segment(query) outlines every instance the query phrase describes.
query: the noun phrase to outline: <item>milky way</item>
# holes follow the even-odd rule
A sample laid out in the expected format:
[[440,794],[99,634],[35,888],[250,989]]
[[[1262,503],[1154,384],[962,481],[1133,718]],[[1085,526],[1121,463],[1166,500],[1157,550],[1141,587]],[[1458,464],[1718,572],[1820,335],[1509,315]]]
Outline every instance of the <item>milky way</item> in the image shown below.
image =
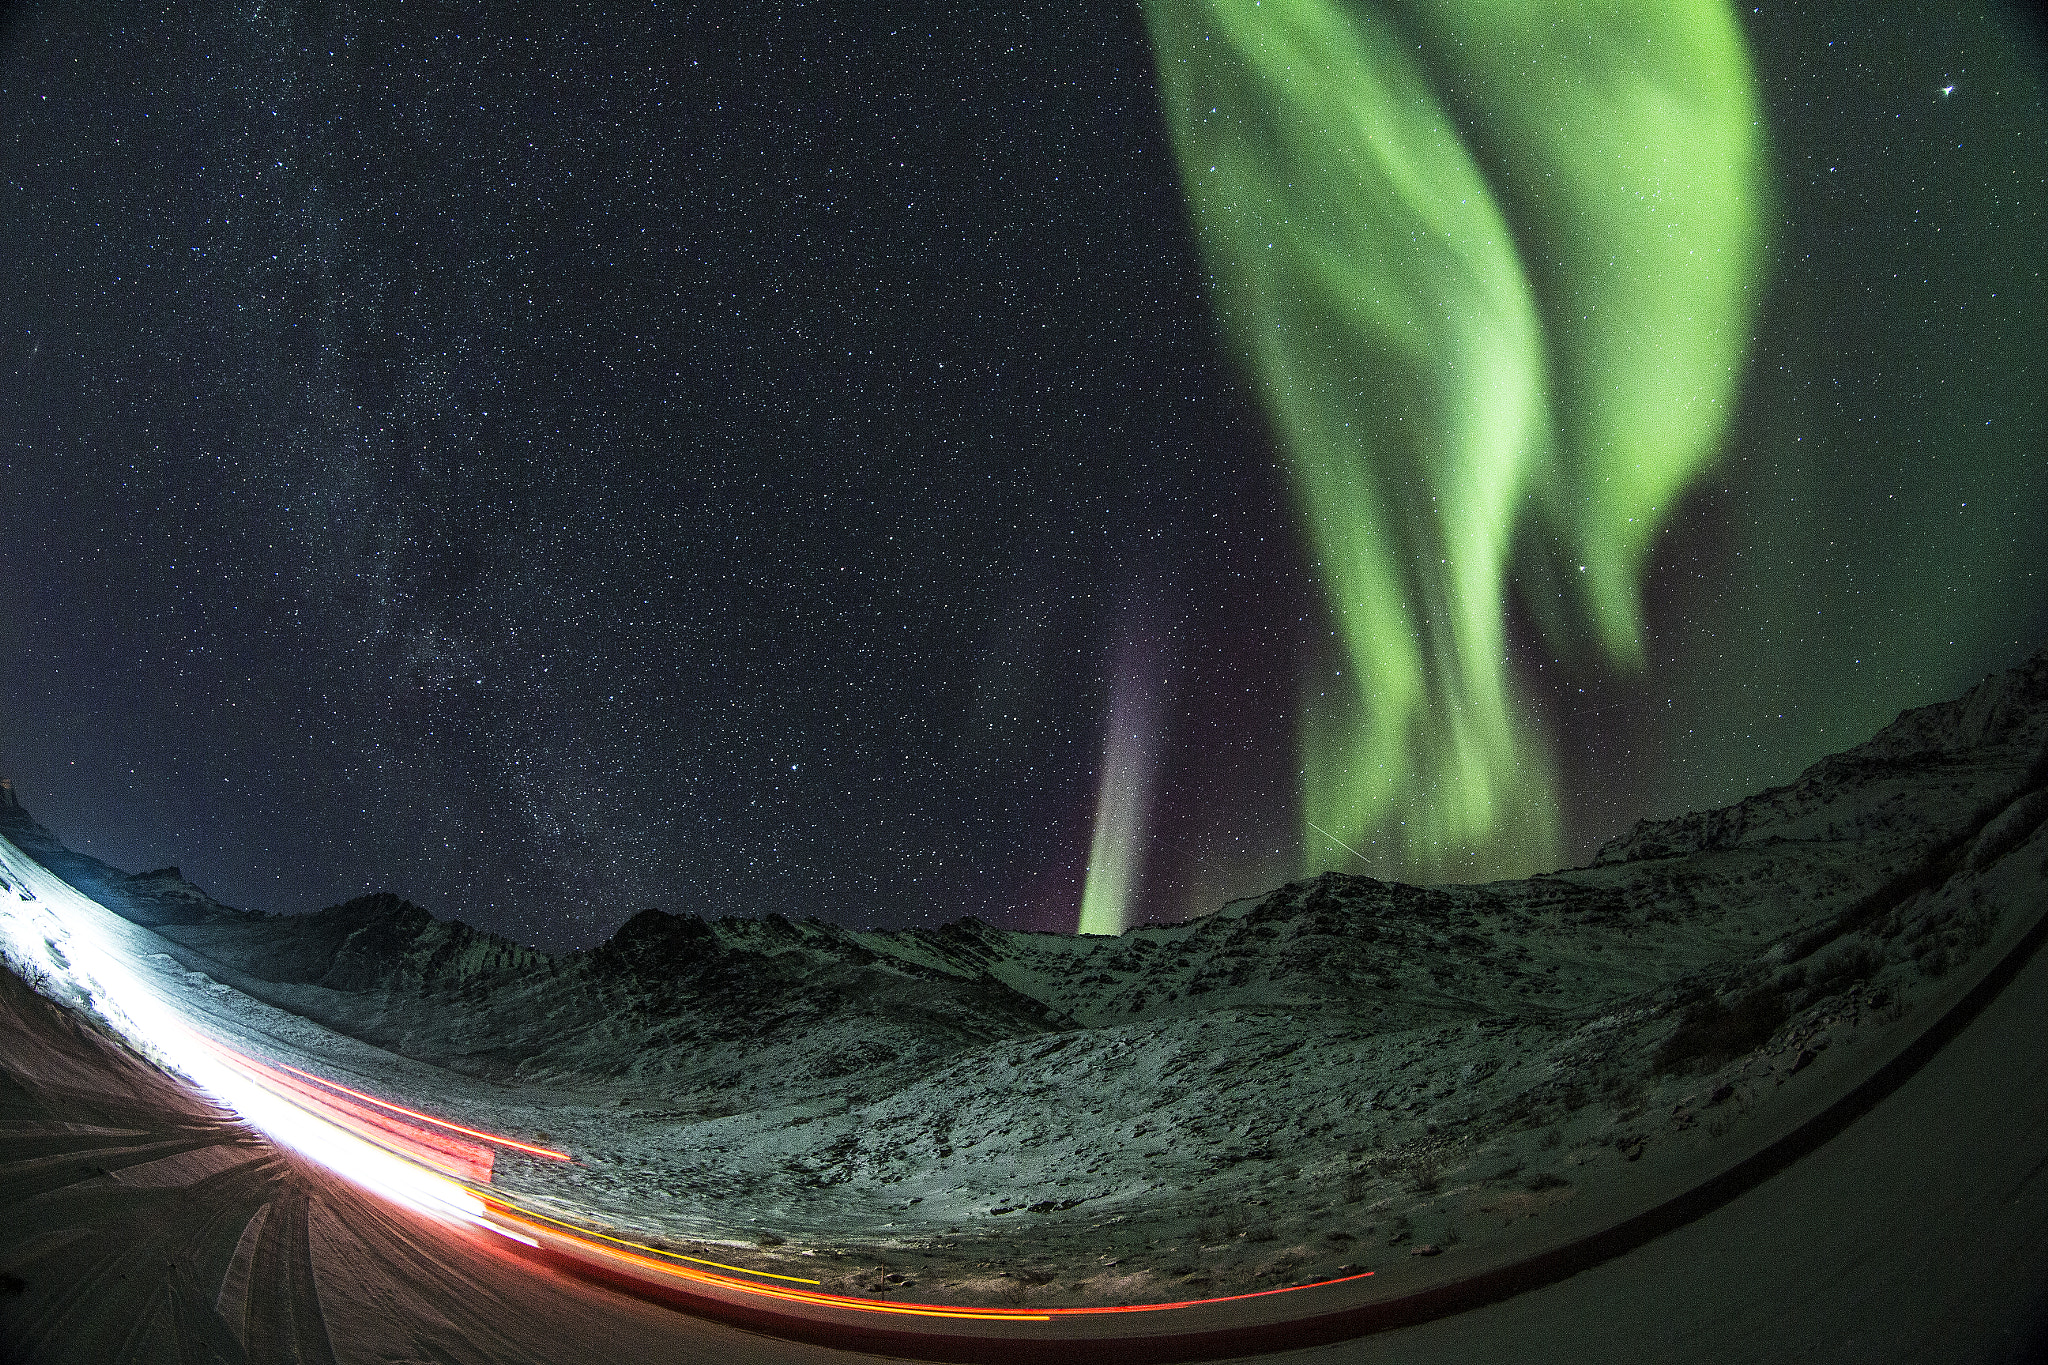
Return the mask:
[[[302,911],[378,888],[531,942],[590,943],[644,906],[907,926],[975,914],[1011,925],[1071,930],[1084,903],[1104,792],[1143,792],[1117,838],[1123,920],[1176,919],[1347,857],[1310,822],[1394,868],[1451,875],[1583,855],[1640,816],[1736,799],[2027,652],[2048,629],[2041,357],[2044,117],[2029,61],[1993,20],[1913,5],[1848,22],[1820,9],[1646,10],[1654,43],[1550,54],[1521,7],[1285,9],[1360,79],[1312,89],[1311,121],[1370,112],[1430,169],[1411,198],[1331,195],[1297,177],[1269,277],[1242,271],[1267,207],[1215,238],[1197,174],[1210,163],[1263,205],[1289,163],[1340,150],[1354,187],[1391,173],[1370,139],[1288,123],[1291,94],[1221,56],[1189,78],[1254,88],[1232,117],[1273,123],[1202,162],[1172,58],[1209,10],[1063,6],[971,17],[956,7],[441,15],[390,3],[331,12],[202,4],[150,15],[58,2],[7,7],[0,42],[0,522],[12,578],[0,621],[0,773],[73,845],[131,869],[174,863],[231,904]],[[1402,230],[1435,225],[1399,268],[1344,254],[1425,330],[1407,353],[1378,321],[1288,296],[1286,350],[1248,348],[1262,288],[1300,289],[1325,229]],[[1154,642],[1143,784],[1116,783],[1121,649],[1133,634]],[[1674,131],[1628,78],[1676,62]]]

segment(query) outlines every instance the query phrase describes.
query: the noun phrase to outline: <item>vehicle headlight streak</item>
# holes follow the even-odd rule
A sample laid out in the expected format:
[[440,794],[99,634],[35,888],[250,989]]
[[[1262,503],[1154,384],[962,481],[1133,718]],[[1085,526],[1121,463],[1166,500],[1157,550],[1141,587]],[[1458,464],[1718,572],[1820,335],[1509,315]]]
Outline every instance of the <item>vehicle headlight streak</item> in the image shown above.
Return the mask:
[[225,1046],[199,1032],[133,964],[114,936],[126,923],[27,858],[5,840],[0,840],[0,862],[10,883],[32,894],[41,912],[28,916],[12,905],[4,920],[10,958],[32,965],[74,988],[79,1001],[143,1054],[184,1075],[268,1137],[386,1199],[429,1216],[466,1225],[483,1226],[484,1202],[458,1182],[369,1142],[326,1117],[263,1085],[249,1070],[227,1059]]
[[816,1280],[711,1261],[617,1237],[521,1205],[482,1183],[459,1180],[433,1168],[453,1144],[480,1142],[550,1160],[571,1160],[568,1154],[442,1119],[283,1063],[259,1061],[196,1028],[135,963],[119,936],[143,933],[79,893],[0,838],[0,872],[18,900],[0,900],[0,947],[17,968],[43,977],[46,990],[92,1012],[141,1053],[189,1078],[269,1138],[374,1195],[443,1223],[486,1231],[572,1270],[586,1267],[651,1285],[742,1293],[796,1306],[940,1320],[1046,1322],[1063,1317],[1156,1312],[1281,1294],[1368,1277],[1371,1271],[1328,1281],[1201,1300],[1076,1308],[1010,1309],[891,1301],[825,1292]]
[[522,1142],[496,1134],[459,1125],[376,1097],[331,1080],[283,1063],[274,1063],[275,1068],[331,1090],[337,1091],[383,1109],[497,1146],[516,1150],[548,1159],[570,1162],[572,1158],[566,1153]]

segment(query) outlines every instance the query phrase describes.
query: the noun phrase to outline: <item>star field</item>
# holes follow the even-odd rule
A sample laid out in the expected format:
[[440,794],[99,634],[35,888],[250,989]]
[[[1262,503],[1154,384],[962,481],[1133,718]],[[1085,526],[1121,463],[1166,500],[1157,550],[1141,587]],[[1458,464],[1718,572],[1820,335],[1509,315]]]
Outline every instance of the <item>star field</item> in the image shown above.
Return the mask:
[[[132,870],[173,862],[226,902],[296,912],[387,887],[444,914],[550,946],[593,943],[642,906],[904,926],[974,915],[1026,927],[1071,929],[1080,903],[1112,692],[1139,614],[1156,724],[1138,917],[1176,918],[1291,877],[1300,865],[1295,708],[1332,627],[1257,398],[1213,318],[1137,12],[1066,6],[1007,14],[795,5],[772,13],[650,5],[597,14],[366,4],[332,17],[208,5],[168,12],[53,3],[13,7],[0,31],[0,508],[14,588],[0,612],[0,765],[38,816],[77,847]],[[1732,799],[2031,649],[2048,628],[2041,324],[2048,297],[2033,251],[2048,223],[2042,85],[2010,31],[1915,6],[1857,26],[1770,6],[1743,15],[1762,85],[1777,195],[1750,368],[1724,455],[1652,556],[1646,673],[1612,674],[1509,619],[1512,658],[1556,745],[1566,845],[1578,855],[1642,815]]]

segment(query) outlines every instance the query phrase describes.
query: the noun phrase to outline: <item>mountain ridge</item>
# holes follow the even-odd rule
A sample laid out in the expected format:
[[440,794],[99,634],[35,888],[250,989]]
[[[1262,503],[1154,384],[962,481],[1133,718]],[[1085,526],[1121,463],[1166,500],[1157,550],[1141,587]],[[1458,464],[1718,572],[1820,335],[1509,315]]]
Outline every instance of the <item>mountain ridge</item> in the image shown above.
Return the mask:
[[575,1168],[501,1163],[498,1178],[520,1197],[652,1235],[730,1246],[735,1228],[762,1227],[797,1250],[862,1245],[866,1257],[1028,1235],[1049,1264],[1110,1246],[1155,1297],[1213,1276],[1246,1289],[1304,1274],[1339,1243],[1349,1257],[1483,1228],[1567,1206],[1580,1188],[1695,1169],[1727,1133],[1762,1132],[1884,1051],[2042,903],[2048,865],[2048,649],[1949,702],[1907,712],[1868,741],[1732,806],[1638,825],[1585,866],[1509,883],[1415,887],[1339,872],[1298,880],[1195,920],[1094,937],[1003,930],[975,920],[897,931],[641,910],[598,947],[547,955],[381,894],[294,918],[226,914],[155,926],[171,984],[257,1049],[310,1047],[306,1019],[333,1031],[295,1061],[420,1106],[452,1105],[480,1124],[576,1151]]
[[[992,960],[1046,940],[1073,941],[1073,935],[999,929],[971,916],[937,927],[887,931],[849,929],[817,919],[791,921],[780,915],[704,917],[692,911],[639,910],[595,948],[550,953],[456,919],[442,919],[392,891],[369,893],[303,915],[277,916],[227,907],[185,878],[176,865],[132,874],[71,850],[30,815],[9,784],[0,788],[0,833],[78,888],[146,927],[265,923],[282,942],[265,960],[289,983],[319,983],[357,990],[385,976],[403,976],[409,939],[433,938],[426,963],[411,963],[410,975],[428,983],[442,977],[452,961],[481,959],[524,967],[586,959],[622,967],[691,945],[698,954],[732,949],[769,955],[797,948],[821,949],[850,962],[975,976]],[[2048,772],[2048,728],[2039,719],[2048,697],[2048,648],[2008,671],[1988,676],[1958,699],[1907,709],[1865,743],[1816,761],[1791,781],[1722,807],[1645,820],[1600,846],[1589,864],[1499,885],[1549,882],[1588,870],[1723,850],[1766,839],[1826,839],[1813,823],[1844,783],[1893,777],[1934,755],[2032,744],[2030,771]],[[1179,923],[1138,925],[1121,935],[1176,932],[1222,914],[1271,917],[1276,900],[1356,899],[1356,887],[1401,885],[1334,871],[1240,899],[1210,915]],[[1428,912],[1432,888],[1412,888],[1396,897],[1410,909]],[[323,951],[349,960],[341,967],[314,972],[303,954]],[[1888,832],[1870,810],[1858,811],[1859,838]],[[1946,823],[1965,828],[1990,814],[1972,807]]]
[[[550,954],[378,892],[299,916],[267,916],[222,906],[171,868],[131,875],[71,852],[30,817],[10,788],[0,798],[0,831],[81,889],[209,959],[263,999],[294,986],[383,999],[386,1015],[445,996],[475,1002],[542,980],[582,1000],[572,1027],[594,1027],[620,1007],[656,1020],[678,1015],[684,998],[752,1017],[814,1017],[781,1001],[798,980],[832,1009],[866,1005],[975,1033],[1052,1031],[1226,1008],[1336,1010],[1392,1024],[1421,1012],[1541,1014],[1561,1008],[1615,974],[1597,960],[1605,941],[1679,927],[1710,887],[1720,918],[1783,919],[1774,890],[1717,878],[1700,858],[1773,844],[1791,872],[1844,842],[1856,843],[1855,867],[1836,867],[1814,887],[1793,929],[1840,932],[1941,849],[1984,825],[2048,772],[2048,648],[1954,700],[1908,710],[1865,743],[1818,761],[1793,780],[1723,808],[1641,823],[1602,847],[1589,865],[1513,882],[1421,888],[1336,871],[1296,881],[1192,921],[1135,927],[1112,939],[1008,930],[969,917],[935,928],[860,931],[824,922],[640,910],[597,947]],[[1689,859],[1684,888],[1657,870]],[[2027,806],[2001,840],[2025,838]]]

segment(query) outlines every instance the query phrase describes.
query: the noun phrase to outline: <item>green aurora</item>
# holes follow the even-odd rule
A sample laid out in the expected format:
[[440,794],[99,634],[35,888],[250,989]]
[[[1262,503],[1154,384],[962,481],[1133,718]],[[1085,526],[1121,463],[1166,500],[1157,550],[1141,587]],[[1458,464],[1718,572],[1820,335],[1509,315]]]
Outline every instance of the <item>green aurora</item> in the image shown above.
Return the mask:
[[1315,0],[1148,0],[1165,114],[1220,317],[1259,386],[1330,611],[1333,648],[1304,681],[1299,737],[1306,871],[1338,866],[1421,882],[1522,875],[1556,866],[1560,829],[1548,741],[1511,679],[1505,634],[1512,579],[1552,643],[1635,668],[1642,662],[1640,583],[1654,535],[1714,456],[1729,417],[1762,276],[1765,163],[1759,97],[1735,13],[1717,0],[1512,0],[1367,5]]

